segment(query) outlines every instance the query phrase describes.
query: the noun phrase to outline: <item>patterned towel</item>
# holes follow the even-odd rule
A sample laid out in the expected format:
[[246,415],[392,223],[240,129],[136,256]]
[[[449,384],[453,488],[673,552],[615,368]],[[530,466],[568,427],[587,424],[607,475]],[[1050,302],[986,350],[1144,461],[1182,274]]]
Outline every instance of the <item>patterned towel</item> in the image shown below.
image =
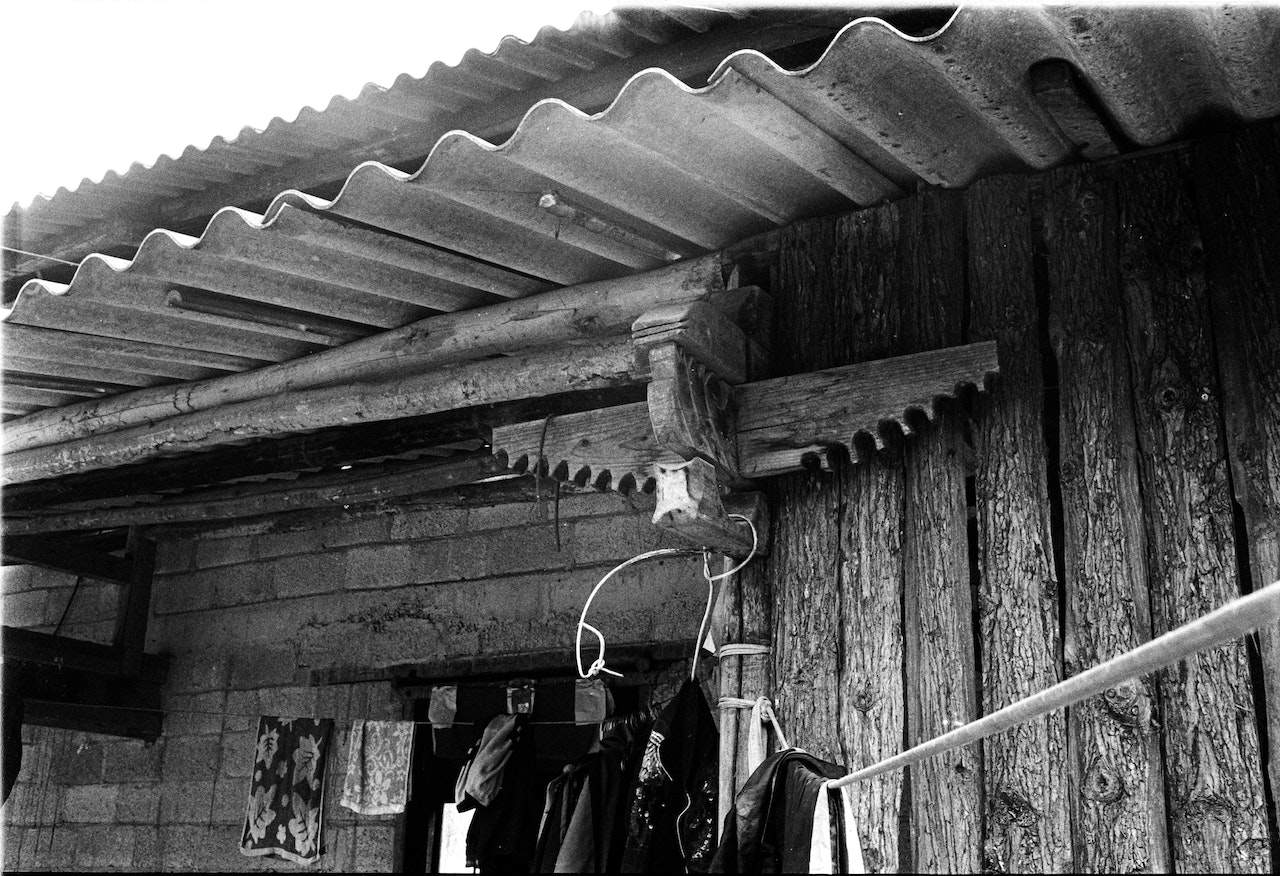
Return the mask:
[[340,805],[359,813],[369,815],[404,813],[407,796],[413,743],[414,725],[412,721],[356,721],[351,732],[347,771]]
[[300,864],[316,862],[320,856],[325,765],[333,724],[332,719],[288,719],[263,716],[260,720],[251,787],[241,845],[242,853],[250,856],[275,855]]

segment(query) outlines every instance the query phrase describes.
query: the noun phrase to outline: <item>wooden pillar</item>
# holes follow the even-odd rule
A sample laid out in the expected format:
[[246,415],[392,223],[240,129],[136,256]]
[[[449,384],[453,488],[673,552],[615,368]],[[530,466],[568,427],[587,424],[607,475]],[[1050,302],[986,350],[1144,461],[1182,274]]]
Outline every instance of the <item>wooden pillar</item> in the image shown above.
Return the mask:
[[[1270,122],[1243,132],[1203,141],[1194,152],[1193,172],[1200,225],[1204,240],[1210,316],[1219,367],[1225,439],[1233,492],[1248,575],[1242,575],[1242,587],[1255,589],[1280,579],[1280,383],[1280,296],[1275,285],[1280,275],[1280,170],[1275,159],[1280,152],[1280,127]],[[1273,807],[1280,794],[1280,625],[1259,631],[1256,643],[1261,654],[1257,664],[1267,709],[1259,729],[1269,741],[1269,762],[1265,765]],[[1280,837],[1280,825],[1272,822],[1272,838]]]
[[[1045,379],[1034,264],[1034,235],[1028,177],[995,177],[975,184],[967,194],[970,341],[998,340],[1002,372],[994,391],[979,398],[973,423],[976,462],[975,495],[979,581],[977,612],[980,636],[982,713],[988,714],[1061,681],[1058,589],[1048,487],[1048,456],[1044,431]],[[983,869],[989,872],[1069,872],[1073,870],[1066,747],[1066,716],[1060,712],[1026,723],[988,743],[983,749],[984,817]]]
[[[1045,226],[1052,343],[1057,357],[1060,388],[1059,461],[1064,521],[1065,611],[1064,671],[1069,675],[1120,654],[1151,638],[1149,592],[1133,411],[1118,274],[1116,195],[1109,181],[1077,166],[1048,174],[1045,198]],[[1140,679],[1070,709],[1068,721],[1068,749],[1072,778],[1075,869],[1087,872],[1166,871],[1169,866],[1160,742],[1154,712],[1158,698],[1149,679]]]

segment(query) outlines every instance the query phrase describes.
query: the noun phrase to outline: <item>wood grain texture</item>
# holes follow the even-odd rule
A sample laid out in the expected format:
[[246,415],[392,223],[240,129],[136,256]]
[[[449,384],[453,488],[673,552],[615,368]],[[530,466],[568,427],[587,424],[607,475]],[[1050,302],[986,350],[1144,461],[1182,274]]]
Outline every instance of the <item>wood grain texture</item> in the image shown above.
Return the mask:
[[[1203,234],[1211,315],[1220,371],[1226,442],[1234,493],[1243,520],[1251,580],[1243,583],[1255,589],[1280,579],[1280,299],[1275,284],[1280,274],[1280,171],[1274,157],[1280,153],[1280,129],[1273,123],[1257,126],[1247,132],[1206,140],[1195,150],[1193,172],[1200,225]],[[1267,708],[1265,731],[1271,743],[1266,771],[1273,803],[1280,794],[1280,626],[1274,625],[1259,632],[1260,670]],[[1280,836],[1280,825],[1272,823],[1272,837]]]
[[[976,460],[975,497],[979,583],[976,614],[980,632],[982,713],[988,714],[1061,681],[1058,582],[1054,564],[1044,425],[1044,382],[1033,259],[1033,229],[1026,177],[999,177],[982,181],[969,190],[966,203],[970,340],[993,339],[1000,343],[1001,375],[993,390],[978,400],[973,421]],[[1070,822],[1065,715],[1058,713],[1026,723],[988,742],[983,749],[985,821],[982,865],[987,872],[1070,872],[1073,865]]]
[[[1155,636],[1195,619],[1240,595],[1226,454],[1221,438],[1220,395],[1212,349],[1200,234],[1187,186],[1183,156],[1169,154],[1136,162],[1117,178],[1120,215],[1120,269],[1123,286],[1148,547],[1153,630]],[[1159,684],[1173,864],[1178,872],[1271,872],[1262,771],[1246,649],[1243,640],[1198,655],[1160,673]]]
[[[978,716],[965,494],[966,452],[961,417],[946,411],[929,428],[905,444],[903,541],[904,633],[907,673],[908,742],[915,745]],[[963,199],[957,192],[929,191],[902,205],[896,276],[904,311],[900,341],[902,353],[952,346],[961,342],[964,322],[965,264]],[[911,768],[912,822],[916,869],[927,872],[976,872],[981,866],[981,752],[979,746],[949,752]]]
[[[1089,177],[1078,167],[1050,173],[1046,184],[1045,225],[1052,342],[1060,373],[1060,472],[1064,520],[1065,604],[1064,672],[1072,675],[1150,639],[1148,578],[1138,481],[1137,456],[1118,273],[1118,219],[1114,192],[1108,180]],[[1160,743],[1153,712],[1157,700],[1150,679],[1140,679],[1070,709],[1068,724],[1076,869],[1083,871],[1161,871],[1169,868]]]

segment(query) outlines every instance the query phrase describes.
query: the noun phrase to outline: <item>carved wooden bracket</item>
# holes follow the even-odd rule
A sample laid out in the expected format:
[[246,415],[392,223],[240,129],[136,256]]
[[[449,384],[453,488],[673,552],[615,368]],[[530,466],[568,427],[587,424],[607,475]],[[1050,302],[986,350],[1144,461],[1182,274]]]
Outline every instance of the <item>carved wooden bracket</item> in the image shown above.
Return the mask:
[[[937,401],[970,386],[982,391],[999,368],[996,342],[985,342],[746,384],[749,340],[734,322],[714,306],[701,302],[656,309],[634,323],[632,337],[638,362],[649,369],[648,401],[495,428],[492,445],[517,472],[539,467],[560,479],[603,489],[657,491],[654,523],[696,544],[741,558],[751,547],[750,529],[729,517],[724,495],[742,495],[756,479],[828,464],[828,453],[841,446],[857,462],[861,457],[858,434],[880,449],[891,432],[913,433],[912,419],[933,420]],[[764,502],[749,505],[762,543],[768,529],[758,513]]]

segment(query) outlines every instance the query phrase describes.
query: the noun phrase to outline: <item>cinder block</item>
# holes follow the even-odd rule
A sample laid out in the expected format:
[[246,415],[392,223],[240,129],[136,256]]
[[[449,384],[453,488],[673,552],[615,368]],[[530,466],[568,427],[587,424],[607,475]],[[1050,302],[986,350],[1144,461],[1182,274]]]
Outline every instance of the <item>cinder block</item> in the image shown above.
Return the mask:
[[112,821],[120,786],[114,785],[92,784],[94,785],[74,785],[66,788],[61,807],[61,817],[64,821],[76,823],[107,823]]
[[660,547],[684,547],[646,519],[638,516],[611,516],[575,521],[570,539],[575,565],[590,565],[605,562],[620,562],[641,553]]
[[255,556],[261,559],[272,559],[287,556],[316,553],[323,551],[324,545],[319,529],[310,528],[300,530],[261,534],[254,539]]
[[206,569],[242,563],[252,560],[255,556],[252,538],[244,537],[214,538],[203,537],[195,542],[195,566],[199,569]]
[[217,824],[231,824],[244,825],[250,784],[249,778],[224,778],[217,781],[214,793],[211,822]]
[[411,511],[401,512],[393,516],[390,521],[389,536],[392,541],[412,541],[445,538],[460,533],[466,528],[468,519],[468,510],[464,508],[452,509],[441,508],[422,511]]
[[165,748],[162,758],[162,779],[167,783],[177,780],[212,779],[217,773],[221,747],[221,740],[219,735],[202,735],[198,736],[170,736],[165,738]]
[[557,542],[555,524],[536,527],[532,526],[495,532],[487,547],[486,558],[486,574],[492,576],[524,572],[538,572],[569,568],[573,559],[570,542],[572,524],[562,522],[560,526],[560,538]]
[[214,801],[215,784],[213,780],[205,781],[167,781],[161,786],[160,793],[159,821],[163,825],[186,824],[208,824]]
[[322,842],[322,856],[319,867],[326,872],[352,872],[354,865],[353,857],[355,842],[356,827],[352,826],[331,827],[332,821],[326,817]]
[[618,515],[639,517],[647,520],[651,517],[655,501],[654,495],[637,493],[626,496],[614,491],[580,493],[561,497],[560,518],[564,519],[594,516],[606,516]]
[[181,572],[189,570],[194,567],[195,553],[195,540],[190,538],[171,538],[160,539],[156,546],[155,569],[156,573],[164,573]]
[[411,552],[409,545],[399,544],[355,548],[347,552],[345,559],[345,587],[350,590],[398,587],[410,583],[413,579],[412,573]]
[[204,845],[208,827],[187,825],[165,825],[160,828],[160,848],[161,870],[167,872],[200,870],[208,867],[204,860]]
[[76,734],[67,746],[59,749],[58,756],[51,761],[51,769],[54,780],[64,785],[95,784],[101,782],[103,771],[103,749],[102,742],[88,738],[86,734]]
[[74,586],[76,575],[31,565],[13,565],[0,567],[0,588],[6,593],[37,589],[60,589]]
[[260,691],[260,704],[265,714],[282,717],[311,717],[315,715],[316,689],[308,686],[289,686]]
[[355,845],[352,866],[353,872],[391,872],[394,868],[395,851],[394,836],[394,828],[391,824],[376,823],[356,824],[355,831]]
[[161,844],[159,828],[149,828],[135,831],[135,837],[132,868],[136,872],[159,872],[161,864],[160,846]]
[[218,607],[222,607],[269,602],[275,599],[274,580],[274,564],[263,562],[253,562],[231,566],[217,570],[219,575],[215,589]]
[[277,599],[287,599],[341,591],[344,587],[347,570],[340,554],[326,553],[310,553],[276,559],[273,564],[273,581]]
[[467,531],[472,532],[493,529],[542,525],[553,518],[552,500],[549,495],[543,502],[511,503],[470,508],[467,519]]
[[135,842],[135,829],[129,826],[113,825],[112,826],[92,827],[81,830],[74,859],[78,868],[103,871],[112,870],[128,870],[132,865]]
[[221,691],[193,694],[174,694],[166,697],[164,701],[165,710],[164,731],[166,737],[186,735],[220,733],[223,726],[223,716],[225,708],[225,694]]
[[294,679],[297,669],[297,662],[293,649],[255,645],[240,649],[230,660],[229,685],[232,689],[255,689],[291,683]]
[[484,566],[484,555],[473,550],[474,539],[441,539],[414,543],[411,547],[410,573],[412,582],[416,584],[430,584],[477,577],[481,574]]
[[252,731],[228,733],[223,735],[221,743],[221,777],[245,780],[252,775],[256,749],[257,733],[256,728]]
[[[160,779],[160,768],[164,745],[164,741],[150,742],[139,740],[119,740],[104,743],[102,747],[103,755],[102,777],[104,782],[110,783],[154,781]],[[172,716],[167,716],[165,721],[167,733],[170,729],[169,722]]]
[[167,686],[171,690],[185,692],[197,692],[224,689],[227,683],[228,663],[227,659],[212,655],[204,649],[199,651],[175,655],[170,663]]
[[372,516],[353,518],[327,524],[319,531],[320,542],[323,549],[385,542],[398,539],[390,535],[394,518],[392,514],[379,513]]
[[126,824],[156,824],[160,810],[161,788],[158,783],[135,783],[118,785],[118,794],[116,800],[114,818],[117,823]]

